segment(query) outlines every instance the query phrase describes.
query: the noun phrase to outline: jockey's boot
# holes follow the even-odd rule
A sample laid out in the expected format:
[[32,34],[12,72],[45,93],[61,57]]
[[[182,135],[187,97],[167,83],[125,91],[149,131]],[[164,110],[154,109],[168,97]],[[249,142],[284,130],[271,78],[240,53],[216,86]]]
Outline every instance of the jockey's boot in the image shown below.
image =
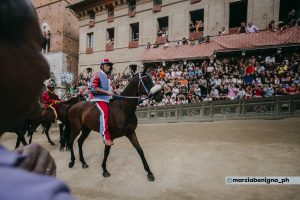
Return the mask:
[[110,146],[114,145],[114,143],[109,139],[107,140],[105,140],[104,143],[105,145]]

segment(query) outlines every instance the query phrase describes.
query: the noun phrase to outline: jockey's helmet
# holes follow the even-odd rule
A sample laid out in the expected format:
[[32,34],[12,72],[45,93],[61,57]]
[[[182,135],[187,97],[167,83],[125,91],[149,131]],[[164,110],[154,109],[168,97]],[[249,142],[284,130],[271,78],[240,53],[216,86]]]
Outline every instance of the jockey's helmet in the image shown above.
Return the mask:
[[109,60],[111,59],[106,58],[102,60],[101,61],[101,65],[100,63],[101,66],[105,64],[110,64],[108,65],[113,66],[113,63]]
[[49,82],[47,85],[48,90],[50,88],[55,88],[56,84],[53,82]]

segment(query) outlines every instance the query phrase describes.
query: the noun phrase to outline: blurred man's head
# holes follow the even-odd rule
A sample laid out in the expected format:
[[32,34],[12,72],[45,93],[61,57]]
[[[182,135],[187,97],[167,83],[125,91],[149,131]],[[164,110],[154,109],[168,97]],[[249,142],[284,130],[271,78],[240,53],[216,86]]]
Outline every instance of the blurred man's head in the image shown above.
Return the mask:
[[9,130],[19,122],[30,116],[31,112],[38,106],[38,100],[45,79],[49,78],[50,74],[48,64],[41,53],[41,50],[44,43],[44,38],[41,32],[34,8],[30,0],[1,0],[0,7],[0,88],[1,94],[0,103],[1,107],[0,118],[0,133]]

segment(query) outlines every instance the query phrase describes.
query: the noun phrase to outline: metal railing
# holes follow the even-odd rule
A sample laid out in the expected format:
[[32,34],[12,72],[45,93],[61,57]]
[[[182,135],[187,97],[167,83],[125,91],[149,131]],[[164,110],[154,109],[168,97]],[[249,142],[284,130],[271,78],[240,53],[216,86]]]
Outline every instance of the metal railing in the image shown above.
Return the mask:
[[233,100],[214,101],[210,103],[189,104],[169,106],[158,106],[154,107],[138,108],[136,113],[140,124],[141,123],[173,122],[192,122],[211,121],[235,119],[281,119],[291,117],[300,116],[300,95],[289,95],[287,96],[281,96],[264,98]]

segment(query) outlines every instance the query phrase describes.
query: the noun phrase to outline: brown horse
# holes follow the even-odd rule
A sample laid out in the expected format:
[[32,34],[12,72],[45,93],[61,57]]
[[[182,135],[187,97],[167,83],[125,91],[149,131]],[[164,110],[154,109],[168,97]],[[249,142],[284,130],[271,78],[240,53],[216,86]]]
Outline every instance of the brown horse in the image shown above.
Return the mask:
[[[138,103],[140,95],[145,95],[153,97],[156,101],[161,101],[163,96],[160,90],[162,86],[154,86],[151,77],[151,75],[144,70],[144,72],[135,75],[130,81],[119,98],[114,98],[110,103],[110,115],[109,124],[112,140],[124,136],[128,138],[139,154],[142,160],[144,167],[148,174],[147,175],[149,181],[154,181],[154,176],[149,167],[146,160],[142,149],[138,141],[135,130],[137,126],[137,118],[135,113]],[[100,113],[94,102],[80,102],[71,107],[68,114],[70,132],[66,130],[66,132],[71,134],[68,139],[68,145],[71,150],[71,160],[69,164],[70,169],[74,166],[75,160],[73,145],[75,138],[82,132],[78,140],[80,159],[83,168],[87,168],[88,166],[85,161],[83,156],[82,147],[84,141],[88,136],[91,130],[99,132],[100,124],[99,119]],[[105,146],[104,157],[102,164],[103,172],[103,177],[109,177],[110,175],[106,168],[106,163],[110,150],[111,146]]]
[[[28,143],[31,143],[33,134],[38,126],[41,124],[43,127],[43,131],[47,137],[48,141],[51,145],[55,145],[55,144],[51,139],[49,135],[49,131],[51,127],[51,123],[55,123],[56,118],[55,115],[54,111],[51,109],[43,109],[41,108],[35,112],[31,119],[26,120],[25,129],[25,133],[27,129],[28,130],[28,134],[30,138]],[[63,144],[62,143],[64,135],[63,129],[65,124],[67,124],[67,113],[71,106],[80,101],[81,101],[85,100],[83,96],[81,95],[77,95],[79,96],[69,99],[69,100],[58,103],[58,106],[60,114],[58,119],[62,122],[59,126],[60,136],[60,143]],[[64,146],[63,145],[61,147],[61,151],[62,150]]]

